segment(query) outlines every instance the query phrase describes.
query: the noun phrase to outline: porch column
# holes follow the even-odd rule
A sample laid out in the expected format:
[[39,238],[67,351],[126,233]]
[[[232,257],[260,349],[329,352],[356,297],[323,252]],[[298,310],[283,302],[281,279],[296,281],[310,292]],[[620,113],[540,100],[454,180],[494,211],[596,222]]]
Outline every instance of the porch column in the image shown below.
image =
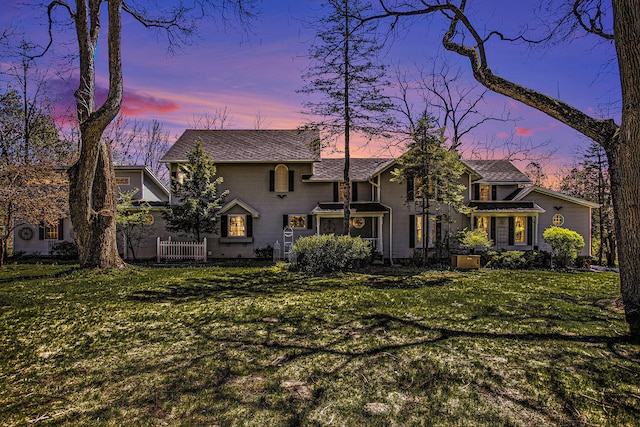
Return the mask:
[[384,252],[383,233],[383,221],[384,215],[379,216],[377,235],[377,244],[379,252],[384,256]]
[[320,231],[321,227],[320,228],[321,216],[319,215],[317,215],[316,228],[316,235],[320,235]]

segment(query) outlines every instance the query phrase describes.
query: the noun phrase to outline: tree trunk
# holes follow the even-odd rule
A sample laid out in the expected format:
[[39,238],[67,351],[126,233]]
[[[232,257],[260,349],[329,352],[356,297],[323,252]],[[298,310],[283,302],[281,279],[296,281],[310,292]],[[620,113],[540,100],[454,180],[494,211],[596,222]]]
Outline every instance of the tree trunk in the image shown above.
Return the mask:
[[69,169],[69,208],[78,246],[81,267],[102,268],[118,268],[125,265],[118,253],[116,241],[116,199],[115,176],[110,146],[100,140],[104,130],[119,112],[122,102],[121,21],[122,0],[109,0],[108,7],[109,92],[103,105],[95,112],[95,69],[94,56],[100,30],[100,2],[89,2],[89,9],[84,1],[76,1],[77,9],[74,19],[79,47],[80,73],[80,85],[75,94],[82,147],[78,161]]
[[[77,242],[81,267],[102,268],[119,268],[125,265],[118,253],[116,241],[116,207],[115,174],[111,158],[110,147],[104,142],[93,143],[98,147],[97,164],[92,168],[92,158],[86,155],[81,157],[69,170],[69,204],[72,222]],[[83,140],[84,147],[91,144]],[[80,178],[89,175],[90,180]],[[93,168],[95,173],[90,173]],[[82,138],[88,138],[86,134]],[[89,186],[90,192],[86,191]]]
[[611,143],[605,145],[610,166],[612,195],[616,220],[615,225],[619,254],[621,294],[625,309],[626,319],[629,325],[631,334],[635,340],[640,341],[640,185],[640,109],[640,11],[637,0],[613,0],[615,42],[618,60],[622,93],[622,120],[619,132]]

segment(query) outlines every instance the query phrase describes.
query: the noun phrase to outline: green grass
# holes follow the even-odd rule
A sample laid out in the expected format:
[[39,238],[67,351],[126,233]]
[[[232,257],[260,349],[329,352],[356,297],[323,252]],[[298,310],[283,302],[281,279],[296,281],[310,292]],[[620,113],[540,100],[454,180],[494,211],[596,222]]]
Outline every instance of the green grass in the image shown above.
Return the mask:
[[619,277],[610,273],[562,273],[530,271],[423,272],[415,270],[391,269],[311,279],[276,267],[147,268],[135,267],[120,271],[100,272],[80,270],[73,266],[9,265],[0,274],[0,425],[62,425],[377,426],[441,425],[454,426],[633,426],[640,420],[640,347],[627,341],[624,316],[615,306]]

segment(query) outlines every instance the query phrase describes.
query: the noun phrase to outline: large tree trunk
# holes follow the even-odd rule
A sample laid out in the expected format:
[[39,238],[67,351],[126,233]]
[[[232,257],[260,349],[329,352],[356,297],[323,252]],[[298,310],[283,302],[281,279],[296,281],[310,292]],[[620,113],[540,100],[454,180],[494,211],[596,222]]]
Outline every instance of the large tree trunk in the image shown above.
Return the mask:
[[[83,141],[84,146],[92,145],[97,147],[97,155],[83,155],[69,170],[69,203],[72,222],[76,236],[81,266],[96,268],[115,268],[125,266],[119,255],[116,243],[116,214],[115,175],[111,158],[110,147],[104,142],[100,143],[98,135],[98,141]],[[85,133],[83,137],[88,138],[90,133]],[[97,157],[97,164],[92,160]],[[84,175],[90,177],[82,179]],[[91,190],[87,191],[89,185]]]
[[626,317],[632,336],[640,342],[640,188],[638,184],[640,180],[640,11],[637,0],[613,0],[615,42],[619,67],[622,92],[622,120],[619,132],[610,144],[604,144],[608,157],[611,176],[611,185],[616,223],[615,227],[618,244],[620,271],[621,294],[625,309]]
[[102,134],[110,122],[115,118],[121,107],[123,92],[121,50],[121,9],[123,0],[109,0],[108,7],[109,92],[104,103],[99,109],[95,111],[95,64],[94,60],[100,31],[100,2],[91,1],[88,6],[83,0],[76,0],[77,11],[74,17],[79,48],[80,74],[80,85],[75,94],[82,147],[78,161],[69,169],[69,203],[72,222],[76,236],[81,266],[93,268],[112,268],[125,266],[117,251],[116,238],[116,193],[113,162],[110,147],[101,140]]

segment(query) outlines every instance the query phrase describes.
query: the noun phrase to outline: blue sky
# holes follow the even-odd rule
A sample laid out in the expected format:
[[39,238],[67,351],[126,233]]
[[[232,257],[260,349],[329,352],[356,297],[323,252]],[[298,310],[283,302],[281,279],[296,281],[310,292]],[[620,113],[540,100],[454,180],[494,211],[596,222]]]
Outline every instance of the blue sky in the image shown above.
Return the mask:
[[[125,95],[123,114],[143,120],[159,120],[175,135],[180,134],[197,115],[226,107],[231,114],[233,128],[252,128],[256,114],[260,114],[269,128],[294,128],[304,123],[307,118],[302,112],[302,95],[295,91],[304,85],[301,76],[308,64],[306,54],[313,34],[306,23],[318,16],[320,0],[264,0],[260,8],[261,13],[248,32],[240,32],[212,20],[204,21],[200,27],[199,39],[174,56],[167,55],[165,39],[126,17],[123,28],[123,52]],[[489,53],[492,69],[495,73],[528,87],[560,98],[586,112],[595,115],[619,99],[619,85],[614,66],[605,67],[614,55],[612,44],[596,44],[594,39],[577,33],[570,42],[542,48],[496,41],[491,43]],[[467,147],[480,141],[492,141],[497,144],[508,138],[534,145],[546,142],[556,151],[552,169],[572,162],[572,155],[587,143],[574,131],[545,115],[495,93],[480,107],[488,114],[498,114],[507,110],[518,122],[492,123],[479,128],[464,141]],[[442,53],[439,38],[443,30],[443,21],[435,17],[404,22],[394,41],[387,48],[386,62],[414,74],[417,66],[426,65],[435,54],[443,54],[454,67],[461,67],[466,84],[474,84],[468,64],[453,53]],[[499,28],[512,33],[526,25],[532,28],[531,2],[495,0],[478,5],[470,1],[471,18],[482,28]],[[30,8],[9,0],[0,0],[0,27],[10,26],[40,41],[46,39],[45,15],[41,9]],[[69,104],[74,88],[72,83],[60,80],[51,73],[55,97],[62,104]],[[106,45],[100,44],[98,54],[98,84],[105,86]],[[394,154],[366,147],[352,154],[359,157]],[[56,26],[56,41],[68,40],[73,29]]]

